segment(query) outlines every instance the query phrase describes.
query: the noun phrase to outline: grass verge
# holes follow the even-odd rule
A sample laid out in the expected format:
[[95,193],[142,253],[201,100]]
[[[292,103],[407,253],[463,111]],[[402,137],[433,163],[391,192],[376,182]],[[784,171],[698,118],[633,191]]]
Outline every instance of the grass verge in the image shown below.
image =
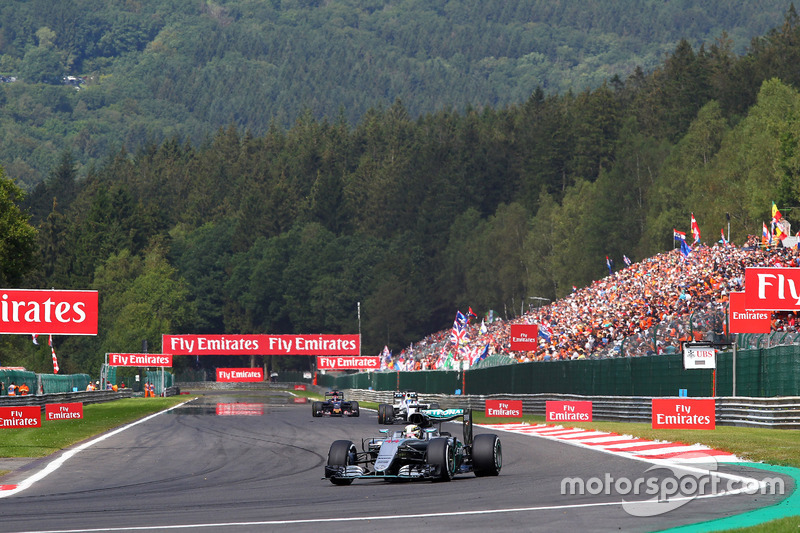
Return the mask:
[[797,532],[800,528],[800,516],[792,516],[768,522],[754,526],[742,528],[738,528],[726,531],[725,533],[776,533]]
[[76,419],[53,421],[42,420],[40,428],[13,428],[0,430],[2,437],[0,444],[0,457],[22,457],[37,458],[46,456],[93,436],[188,400],[188,396],[174,396],[165,398],[128,398],[100,404],[91,404],[83,406],[83,419]]

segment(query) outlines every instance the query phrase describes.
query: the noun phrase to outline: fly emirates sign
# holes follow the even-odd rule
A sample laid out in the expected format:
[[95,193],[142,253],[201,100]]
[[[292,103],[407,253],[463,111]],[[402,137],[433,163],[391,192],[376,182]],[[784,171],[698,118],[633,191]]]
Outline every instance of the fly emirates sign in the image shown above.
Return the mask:
[[62,290],[30,290],[0,289],[0,333],[16,334],[61,335],[97,335],[98,327],[98,291]]
[[750,311],[795,310],[800,310],[800,268],[745,268],[745,308]]
[[312,355],[353,356],[359,355],[360,344],[358,335],[162,335],[162,352],[177,355]]
[[143,367],[172,367],[172,354],[155,354],[133,353],[108,353],[108,362],[109,366]]
[[334,370],[363,369],[370,370],[378,370],[380,367],[380,358],[376,356],[357,357],[349,356],[343,357],[317,356],[317,369]]

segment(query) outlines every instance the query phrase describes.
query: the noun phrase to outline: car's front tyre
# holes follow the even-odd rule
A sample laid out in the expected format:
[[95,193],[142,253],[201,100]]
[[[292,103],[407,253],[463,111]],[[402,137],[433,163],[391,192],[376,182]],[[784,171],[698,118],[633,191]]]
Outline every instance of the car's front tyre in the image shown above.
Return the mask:
[[438,481],[449,481],[453,478],[455,471],[455,458],[452,444],[448,438],[436,438],[430,441],[427,450],[427,463],[431,466],[435,467],[434,475],[434,479]]
[[[328,454],[327,465],[330,467],[346,467],[353,464],[355,456],[357,452],[355,446],[352,441],[346,440],[337,440],[332,443]],[[352,485],[353,479],[340,478],[331,476],[329,478],[332,484],[337,485]]]

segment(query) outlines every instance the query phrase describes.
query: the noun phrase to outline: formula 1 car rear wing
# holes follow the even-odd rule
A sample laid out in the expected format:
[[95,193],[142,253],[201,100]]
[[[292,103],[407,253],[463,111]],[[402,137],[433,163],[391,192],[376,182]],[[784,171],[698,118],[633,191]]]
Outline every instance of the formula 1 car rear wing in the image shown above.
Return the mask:
[[463,439],[465,445],[472,445],[473,424],[472,409],[424,409],[409,416],[409,422],[416,424],[423,428],[431,427],[434,424],[439,424],[440,430],[442,423],[452,421],[461,418],[463,427]]

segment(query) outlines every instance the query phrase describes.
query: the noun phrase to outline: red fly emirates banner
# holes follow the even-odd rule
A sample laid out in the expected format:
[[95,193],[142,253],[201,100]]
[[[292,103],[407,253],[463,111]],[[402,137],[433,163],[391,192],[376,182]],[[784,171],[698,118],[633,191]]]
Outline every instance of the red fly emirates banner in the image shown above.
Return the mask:
[[538,325],[534,324],[512,324],[510,327],[510,335],[511,339],[510,346],[511,351],[532,351],[538,348]]
[[133,353],[108,353],[108,362],[109,366],[153,367],[173,367],[172,354],[155,354]]
[[522,417],[522,413],[523,409],[522,400],[493,400],[487,399],[485,402],[485,415],[488,417]]
[[652,429],[715,429],[715,399],[653,398],[652,403]]
[[73,403],[46,404],[45,409],[45,419],[49,421],[60,420],[79,419],[83,419],[83,404],[78,402]]
[[752,311],[759,310],[771,311],[776,310],[800,310],[800,268],[745,268],[745,308]]
[[336,355],[358,355],[360,348],[359,335],[162,335],[162,352],[177,355]]
[[97,335],[98,327],[98,291],[62,290],[31,290],[1,289],[0,294],[0,333],[15,334],[82,335]]
[[729,317],[730,333],[740,333],[763,334],[770,333],[771,329],[770,312],[766,311],[753,311],[746,309],[745,298],[745,293],[741,292],[731,292],[729,304]]
[[264,373],[262,368],[217,368],[217,382],[259,382],[264,381]]
[[41,427],[41,410],[40,406],[18,406],[14,407],[0,407],[0,429],[5,428],[26,428]]
[[380,358],[376,356],[359,357],[347,356],[341,357],[323,356],[317,356],[317,369],[334,370],[359,369],[374,370],[380,369]]
[[592,401],[546,401],[546,422],[592,422]]

